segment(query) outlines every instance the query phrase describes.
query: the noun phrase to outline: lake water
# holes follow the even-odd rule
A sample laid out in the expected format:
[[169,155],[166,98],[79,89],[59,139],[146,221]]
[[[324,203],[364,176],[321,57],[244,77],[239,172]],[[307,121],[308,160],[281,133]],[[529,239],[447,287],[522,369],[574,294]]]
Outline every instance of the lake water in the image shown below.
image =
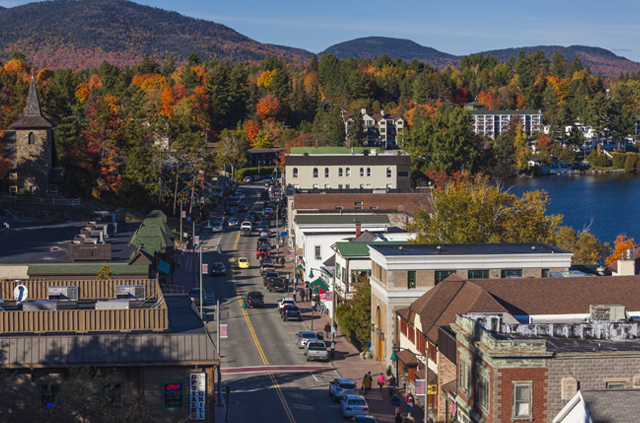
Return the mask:
[[640,217],[638,213],[640,209],[640,176],[629,174],[605,174],[597,175],[547,176],[529,179],[525,178],[511,179],[504,182],[505,188],[509,188],[512,193],[519,195],[526,191],[537,190],[544,190],[548,192],[551,202],[546,209],[549,214],[564,214],[564,224],[573,227],[577,232],[590,225],[590,232],[603,242],[612,242],[618,234],[624,233],[629,237],[635,238],[636,242],[640,242]]

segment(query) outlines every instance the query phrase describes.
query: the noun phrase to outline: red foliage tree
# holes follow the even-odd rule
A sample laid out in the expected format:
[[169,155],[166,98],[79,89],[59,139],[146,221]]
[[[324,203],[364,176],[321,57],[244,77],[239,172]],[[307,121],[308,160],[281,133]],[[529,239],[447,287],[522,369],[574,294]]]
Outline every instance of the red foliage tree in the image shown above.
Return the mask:
[[260,119],[268,121],[276,119],[280,112],[282,107],[280,102],[275,95],[269,93],[259,100],[256,107],[256,111]]

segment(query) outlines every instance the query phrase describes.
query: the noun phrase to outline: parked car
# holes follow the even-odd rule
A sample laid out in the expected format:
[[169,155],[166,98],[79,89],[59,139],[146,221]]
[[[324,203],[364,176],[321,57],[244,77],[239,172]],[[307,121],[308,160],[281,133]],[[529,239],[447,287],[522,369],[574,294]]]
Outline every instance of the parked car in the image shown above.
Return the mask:
[[209,272],[210,276],[222,276],[226,275],[226,268],[224,264],[220,262],[215,262],[217,263],[212,263],[209,267]]
[[256,253],[256,257],[257,259],[264,258],[269,258],[270,256],[270,249],[267,247],[263,245],[263,246],[258,247]]
[[290,297],[283,297],[278,300],[278,309],[281,313],[282,308],[287,305],[290,304],[295,304],[295,299]]
[[257,248],[261,246],[261,245],[270,246],[270,245],[269,241],[267,237],[262,237],[262,236],[258,238],[257,243]]
[[248,183],[252,182],[252,178],[250,176],[246,176],[243,180],[243,183]]
[[234,209],[231,207],[227,207],[224,212],[224,215],[227,216],[233,216],[234,212]]
[[263,275],[263,282],[264,286],[268,287],[269,285],[269,280],[273,278],[277,278],[279,277],[278,273],[274,270],[270,271],[266,271]]
[[241,212],[247,212],[248,210],[248,208],[246,204],[240,204],[238,207],[238,211]]
[[284,321],[287,321],[292,319],[296,319],[302,321],[302,315],[300,310],[298,306],[294,304],[287,304],[282,310],[281,316]]
[[228,222],[228,226],[238,226],[239,224],[239,220],[237,218],[233,217],[231,218],[230,218]]
[[269,292],[285,292],[286,290],[286,286],[285,282],[282,278],[278,277],[276,278],[272,278],[268,279],[268,288]]
[[330,382],[329,387],[329,395],[334,398],[334,402],[338,402],[342,397],[349,395],[358,395],[358,390],[356,382],[352,379],[342,378],[336,378]]
[[247,269],[250,267],[248,258],[241,257],[239,258],[238,258],[236,263],[236,267],[242,269]]
[[368,405],[364,397],[357,395],[348,395],[341,398],[340,404],[341,412],[345,418],[361,415],[367,415],[369,411]]
[[262,261],[260,269],[260,273],[264,276],[265,273],[271,271],[275,271],[274,265],[271,259],[269,258],[264,258]]
[[296,342],[298,346],[298,348],[304,348],[308,341],[322,339],[322,334],[318,332],[319,333],[308,331],[302,331],[297,334],[297,338]]
[[248,308],[254,307],[255,308],[264,308],[264,298],[262,293],[260,292],[251,292],[247,294],[246,300],[246,304]]
[[[194,288],[190,291],[189,296],[190,298],[196,306],[200,306],[200,289],[198,288]],[[203,290],[202,292],[203,306],[207,306],[206,292]]]
[[327,349],[324,341],[315,340],[311,340],[306,343],[305,349],[305,355],[307,361],[316,360],[328,361],[329,357]]
[[223,225],[221,221],[214,221],[212,224],[212,232],[222,232],[223,230]]

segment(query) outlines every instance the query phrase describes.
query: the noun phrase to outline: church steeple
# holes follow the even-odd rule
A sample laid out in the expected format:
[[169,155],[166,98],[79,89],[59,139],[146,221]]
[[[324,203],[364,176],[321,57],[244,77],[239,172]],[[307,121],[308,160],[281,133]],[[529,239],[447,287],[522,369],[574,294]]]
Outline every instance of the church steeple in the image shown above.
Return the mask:
[[56,124],[45,118],[42,114],[38,93],[33,75],[32,75],[27,99],[23,115],[20,119],[9,126],[18,129],[49,129],[55,127]]

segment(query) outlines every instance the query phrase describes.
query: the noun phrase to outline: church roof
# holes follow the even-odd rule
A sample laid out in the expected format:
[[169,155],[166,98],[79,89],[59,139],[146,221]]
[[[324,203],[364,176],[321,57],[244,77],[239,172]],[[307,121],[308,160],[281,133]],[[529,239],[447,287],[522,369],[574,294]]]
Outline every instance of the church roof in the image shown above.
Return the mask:
[[23,116],[19,119],[9,126],[18,129],[46,129],[55,127],[57,125],[43,116],[35,83],[33,76],[32,77]]

